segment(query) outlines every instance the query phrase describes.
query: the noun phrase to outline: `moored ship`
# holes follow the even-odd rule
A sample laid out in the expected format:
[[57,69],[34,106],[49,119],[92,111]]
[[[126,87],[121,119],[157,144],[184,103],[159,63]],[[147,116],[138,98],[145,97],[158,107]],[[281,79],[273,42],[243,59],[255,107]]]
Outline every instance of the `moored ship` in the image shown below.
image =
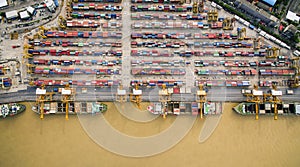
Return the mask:
[[[165,109],[167,114],[170,115],[189,115],[187,114],[194,115],[198,115],[200,112],[200,104],[196,102],[170,102],[166,104],[159,102],[152,102],[147,108],[147,110],[153,114],[158,115],[163,115],[164,113],[164,109]],[[220,102],[205,102],[203,106],[203,115],[217,115],[222,114],[222,103]],[[162,106],[165,105],[167,106]]]
[[[97,102],[72,102],[68,103],[68,114],[93,114],[102,113],[106,111],[107,111],[107,105],[103,103]],[[46,102],[44,103],[43,112],[44,110],[43,114],[47,115],[48,114],[66,114],[66,103],[58,102]],[[40,105],[34,105],[32,108],[33,111],[39,114],[41,114],[41,110]]]
[[7,104],[0,104],[0,117],[6,118],[8,116],[13,116],[23,112],[26,110],[26,106],[22,104],[14,103],[9,103]]
[[[300,115],[300,104],[296,103],[283,103],[281,104],[277,104],[277,110],[279,115]],[[237,113],[241,115],[254,115],[256,114],[255,107],[255,103],[245,102],[243,102],[234,107],[233,110]],[[274,104],[269,103],[259,104],[258,114],[261,115],[274,115]]]

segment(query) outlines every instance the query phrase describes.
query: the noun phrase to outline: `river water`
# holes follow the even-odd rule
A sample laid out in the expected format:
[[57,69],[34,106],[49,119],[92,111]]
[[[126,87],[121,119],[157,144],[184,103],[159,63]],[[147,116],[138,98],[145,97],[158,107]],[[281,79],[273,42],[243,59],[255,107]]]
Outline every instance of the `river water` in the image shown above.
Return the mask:
[[[225,109],[221,119],[217,127],[211,136],[203,143],[199,143],[199,134],[204,124],[204,120],[197,120],[188,134],[179,143],[169,150],[158,155],[142,158],[131,158],[118,155],[110,152],[97,145],[87,134],[83,129],[76,115],[70,116],[67,122],[62,115],[57,115],[45,116],[45,120],[40,120],[38,115],[30,110],[30,105],[26,103],[28,108],[27,111],[13,118],[4,119],[0,119],[0,167],[20,166],[25,167],[46,166],[102,166],[171,166],[239,166],[248,166],[281,167],[285,166],[292,167],[296,167],[300,166],[300,117],[292,116],[285,117],[281,116],[275,122],[272,117],[262,115],[258,121],[254,120],[254,116],[242,116],[238,115],[231,110],[234,104],[225,104]],[[148,123],[142,123],[131,121],[119,113],[113,105],[109,103],[109,109],[104,115],[107,121],[116,129],[129,135],[138,137],[145,136],[154,135],[168,128],[174,121],[176,117],[169,117],[165,120],[160,117]]]

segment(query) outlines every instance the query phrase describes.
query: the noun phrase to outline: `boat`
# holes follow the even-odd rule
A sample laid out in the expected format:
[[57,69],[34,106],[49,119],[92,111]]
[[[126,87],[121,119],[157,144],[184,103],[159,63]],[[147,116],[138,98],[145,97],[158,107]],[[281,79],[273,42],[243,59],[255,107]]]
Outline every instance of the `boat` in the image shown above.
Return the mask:
[[7,104],[0,104],[0,117],[6,118],[7,116],[11,116],[11,117],[20,113],[24,112],[26,110],[26,106],[22,104],[14,103],[9,103]]
[[[108,110],[107,104],[106,104],[99,102],[71,102],[67,105],[69,105],[69,110],[68,114],[93,114],[102,113]],[[65,114],[66,112],[66,104],[61,102],[45,102],[44,105],[44,115],[55,114]],[[32,108],[32,110],[36,113],[40,114],[40,105],[35,104]]]
[[[155,115],[161,115],[164,113],[163,110],[166,109],[167,114],[172,115],[189,115],[187,114],[194,115],[198,115],[200,110],[200,106],[199,103],[195,102],[172,102],[174,101],[166,103],[156,102],[150,103],[146,110]],[[203,106],[203,114],[206,115],[218,115],[222,114],[222,103],[220,102],[205,102]],[[165,107],[163,106],[166,105]]]
[[[281,104],[277,104],[278,114],[279,115],[300,115],[300,104],[296,103],[283,103]],[[255,103],[245,102],[243,102],[234,107],[233,110],[234,111],[239,114],[242,115],[255,115]],[[259,104],[259,115],[274,115],[274,104],[269,103],[265,103],[263,104]]]

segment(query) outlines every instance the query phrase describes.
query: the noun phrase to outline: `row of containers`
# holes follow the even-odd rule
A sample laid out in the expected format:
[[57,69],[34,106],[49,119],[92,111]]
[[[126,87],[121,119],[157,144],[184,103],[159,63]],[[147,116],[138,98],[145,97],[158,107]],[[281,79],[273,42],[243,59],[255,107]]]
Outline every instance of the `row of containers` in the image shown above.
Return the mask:
[[7,70],[10,70],[10,67],[8,66],[6,67],[2,65],[0,67],[0,75],[5,75]]
[[116,5],[111,4],[95,3],[72,3],[72,9],[75,10],[89,10],[106,11],[122,11],[122,6],[116,4]]
[[[191,50],[176,50],[171,52],[167,50],[131,50],[131,56],[139,56],[158,57],[172,57],[176,55],[183,57],[200,56],[206,56],[225,57],[233,57],[238,56],[253,57],[255,56],[264,57],[267,55],[265,50],[255,51],[256,52],[238,51],[231,51],[233,52],[225,51],[211,51]],[[279,56],[278,59],[279,57],[283,57],[285,58],[280,60],[285,60],[287,59],[283,56]]]
[[2,88],[3,89],[7,89],[11,87],[12,86],[12,82],[11,78],[7,77],[1,77],[0,80],[0,90]]
[[[173,28],[180,29],[191,29],[195,28],[206,29],[222,29],[223,27],[223,22],[206,23],[202,22],[186,21],[188,22],[174,21],[170,21],[166,22],[156,21],[151,22],[145,21],[137,21],[133,23],[131,27],[135,29],[175,29]],[[248,39],[250,38],[245,38]]]
[[270,87],[275,84],[276,85],[278,85],[278,81],[269,81],[271,80],[263,81],[262,80],[258,82],[258,85],[261,87]]
[[120,39],[122,38],[122,34],[121,32],[117,32],[97,31],[48,31],[44,33],[47,38],[115,38]]
[[295,74],[295,70],[293,69],[260,69],[259,72],[260,75],[263,76],[294,76]]
[[131,66],[160,66],[164,67],[173,66],[177,67],[182,66],[186,66],[184,65],[188,64],[190,63],[183,60],[172,60],[174,61],[158,60],[131,60]]
[[179,0],[131,0],[132,3],[180,3],[183,1]]
[[253,76],[257,74],[257,71],[255,69],[245,70],[217,70],[201,69],[195,69],[195,74],[200,75],[236,75],[249,76]]
[[131,15],[131,19],[134,20],[143,20],[141,19],[148,20],[176,20],[180,19],[185,20],[206,20],[207,18],[207,13],[195,14],[191,15],[193,14],[148,14],[136,13],[132,13]]
[[75,75],[79,74],[92,75],[114,75],[121,74],[121,70],[118,68],[111,69],[109,68],[105,69],[101,69],[97,68],[98,69],[91,68],[87,69],[79,68],[55,68],[43,67],[45,68],[39,67],[35,67],[34,72],[34,74],[38,74],[53,75]]
[[102,28],[108,28],[117,29],[122,28],[122,23],[114,21],[107,21],[103,22],[91,20],[67,20],[67,27],[72,28],[96,28],[100,26]]
[[185,33],[167,32],[134,32],[132,33],[131,34],[131,38],[134,39],[237,39],[237,34],[227,33],[219,32],[221,33]]
[[[289,67],[291,62],[287,61],[266,60],[263,60],[256,62],[257,61],[239,60],[223,60],[219,61],[215,60],[195,60],[194,62],[194,66],[197,67],[217,66],[232,67],[259,67],[267,67],[265,66],[274,67]],[[131,62],[131,66],[166,66],[164,67],[171,66],[175,66],[179,67],[180,66],[184,66],[191,63],[189,61],[179,60],[168,61],[160,60],[153,60],[155,61],[149,60],[132,60]]]
[[36,80],[35,82],[34,80],[34,85],[37,86],[41,86],[43,83],[46,86],[65,86],[67,84],[75,86],[107,86],[109,87],[114,86],[118,86],[120,84],[120,80]]
[[122,64],[122,60],[87,60],[57,60],[53,59],[51,60],[39,59],[35,59],[31,62],[35,65],[47,65],[45,66],[56,65],[66,66],[75,65],[84,65],[89,66],[93,65],[108,66],[115,66],[120,65]]
[[68,50],[70,49],[62,50],[51,49],[49,50],[45,49],[42,49],[38,50],[28,50],[28,53],[33,55],[34,56],[43,56],[47,55],[56,56],[99,56],[116,57],[121,57],[122,55],[122,51],[120,50],[113,50],[103,51],[85,50],[81,50],[83,51],[77,50]]
[[215,86],[219,87],[219,86],[223,87],[227,86],[225,87],[249,87],[250,85],[250,81],[248,80],[225,80],[227,81],[221,80],[196,80],[195,82],[195,86],[198,86],[199,84],[203,84],[202,85],[210,87]]
[[192,5],[179,5],[171,4],[173,5],[159,4],[153,4],[149,5],[141,4],[135,5],[137,4],[133,4],[132,6],[131,4],[131,11],[134,12],[139,12],[152,11],[169,12],[191,12],[192,10]]
[[194,66],[197,67],[217,66],[234,67],[254,67],[254,68],[258,66],[261,67],[267,67],[265,66],[274,67],[286,67],[290,66],[291,62],[287,60],[287,61],[269,60],[254,61],[242,60],[223,60],[219,61],[215,60],[195,60],[194,62]]
[[122,19],[122,15],[118,13],[107,13],[105,14],[97,12],[79,12],[76,11],[72,12],[71,16],[72,18],[83,19],[102,19],[109,20],[113,19],[120,20]]
[[134,75],[185,75],[186,72],[185,69],[177,68],[131,68],[131,74]]
[[196,42],[198,41],[192,42],[183,42],[185,41],[175,42],[176,41],[169,42],[151,41],[147,42],[131,41],[131,47],[135,48],[136,47],[147,47],[151,48],[155,47],[162,48],[178,48],[187,46],[188,47],[192,47],[199,48],[197,47],[210,48],[252,48],[252,43],[242,42]]
[[159,87],[163,85],[163,84],[167,87],[181,87],[186,84],[182,81],[173,79],[157,80],[153,79],[154,80],[132,80],[131,79],[130,84],[133,88],[137,83],[140,87],[154,87],[159,86]]
[[119,48],[122,47],[122,43],[120,42],[106,42],[98,41],[100,42],[93,41],[89,42],[85,41],[76,41],[58,40],[52,40],[54,41],[48,40],[43,41],[37,40],[35,41],[29,41],[28,44],[36,46],[47,47],[54,46],[71,47],[90,47],[94,46],[103,47],[115,47]]

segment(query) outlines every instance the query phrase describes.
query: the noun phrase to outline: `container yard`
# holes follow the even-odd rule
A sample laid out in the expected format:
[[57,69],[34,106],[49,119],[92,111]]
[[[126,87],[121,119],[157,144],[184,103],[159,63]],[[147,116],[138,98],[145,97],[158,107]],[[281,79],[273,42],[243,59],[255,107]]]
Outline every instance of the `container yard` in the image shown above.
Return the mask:
[[[103,164],[118,166],[129,159],[134,162],[138,158],[151,160],[150,166],[167,163],[174,166],[177,162],[169,159],[180,159],[169,154],[182,155],[182,149],[191,161],[191,166],[196,166],[204,160],[215,163],[215,158],[220,159],[219,155],[234,155],[239,159],[245,158],[252,151],[255,159],[260,159],[263,153],[257,154],[254,150],[261,148],[264,154],[273,158],[274,144],[276,147],[274,155],[279,155],[284,144],[292,148],[298,148],[294,138],[289,138],[289,143],[282,140],[260,140],[261,134],[266,134],[267,138],[286,139],[287,134],[296,133],[290,130],[295,125],[288,120],[296,120],[300,112],[299,97],[300,53],[283,38],[268,33],[236,15],[225,6],[232,6],[223,2],[217,5],[214,1],[166,0],[42,0],[29,8],[45,8],[29,16],[33,18],[53,12],[44,23],[34,24],[24,30],[24,35],[15,30],[19,24],[11,24],[17,21],[26,24],[31,18],[25,20],[3,18],[9,26],[2,33],[0,44],[0,105],[13,104],[17,102],[26,104],[28,112],[8,121],[27,119],[28,123],[21,126],[10,126],[18,123],[4,123],[3,138],[24,150],[30,150],[25,156],[38,154],[32,152],[31,146],[36,143],[21,135],[20,139],[25,139],[19,144],[12,127],[16,128],[19,135],[25,128],[33,138],[46,143],[42,147],[51,152],[59,146],[68,148],[59,150],[64,152],[66,162],[71,164],[80,160],[69,157],[70,147],[79,146],[83,153],[98,145],[103,148],[95,150],[105,154],[94,154],[80,159],[90,161],[94,155],[105,155]],[[281,157],[282,162],[272,161],[270,166],[298,166]],[[215,152],[208,154],[213,156],[199,156],[198,160],[192,156],[208,148],[214,148]],[[6,156],[22,158],[17,154],[12,155],[11,149],[6,142],[1,142]],[[89,141],[74,138],[70,133],[79,129],[86,132],[75,136],[89,136]],[[33,166],[38,165],[23,157],[19,162]],[[59,163],[62,156],[57,152],[53,158]],[[38,114],[41,120],[32,119],[32,111]],[[282,156],[295,155],[295,151],[291,152],[283,152]],[[271,115],[278,124],[271,124],[268,119]],[[8,114],[7,107],[2,107],[2,116]],[[247,143],[252,150],[242,151]],[[13,166],[10,161],[5,161],[4,165]],[[182,166],[186,166],[185,161],[177,161]],[[61,115],[65,115],[66,121],[61,122]],[[45,156],[36,160],[46,162]],[[219,127],[217,135],[212,133]],[[194,128],[198,132],[188,132]],[[197,142],[189,139],[197,137]],[[227,166],[237,166],[230,162]],[[79,162],[78,166],[88,166]],[[60,129],[51,132],[53,127]],[[250,162],[239,165],[248,166]],[[287,27],[282,31],[287,31],[291,27]],[[253,133],[245,133],[245,129]],[[36,150],[41,148],[40,142]],[[56,147],[48,148],[48,144]],[[262,12],[257,8],[257,14]],[[75,119],[76,125],[71,125]],[[126,163],[131,166],[135,163]],[[11,40],[8,35],[10,30]],[[264,24],[260,22],[254,25]],[[114,161],[117,157],[120,161]]]
[[[273,83],[283,87],[295,82],[294,76],[298,75],[292,55],[284,48],[285,44],[260,31],[237,16],[229,14],[209,2],[195,9],[195,4],[191,2],[156,0],[151,1],[133,0],[125,6],[119,1],[68,1],[66,12],[58,19],[58,29],[40,27],[37,35],[27,38],[27,43],[30,47],[25,52],[28,63],[28,73],[36,81],[31,83],[37,86],[44,82],[48,86],[58,82],[70,81],[68,83],[76,85],[77,81],[82,81],[95,86],[111,85],[118,86],[118,84],[108,84],[104,82],[99,83],[93,77],[101,78],[105,77],[110,81],[121,84],[126,88],[135,87],[135,84],[147,88],[152,88],[159,85],[153,80],[158,80],[168,87],[183,87],[187,89],[195,89],[200,85],[207,86],[210,90],[214,87],[251,87],[255,84],[261,87],[266,87]],[[169,84],[170,79],[177,84]],[[269,39],[263,40],[266,35]],[[85,85],[83,82],[78,85]]]

